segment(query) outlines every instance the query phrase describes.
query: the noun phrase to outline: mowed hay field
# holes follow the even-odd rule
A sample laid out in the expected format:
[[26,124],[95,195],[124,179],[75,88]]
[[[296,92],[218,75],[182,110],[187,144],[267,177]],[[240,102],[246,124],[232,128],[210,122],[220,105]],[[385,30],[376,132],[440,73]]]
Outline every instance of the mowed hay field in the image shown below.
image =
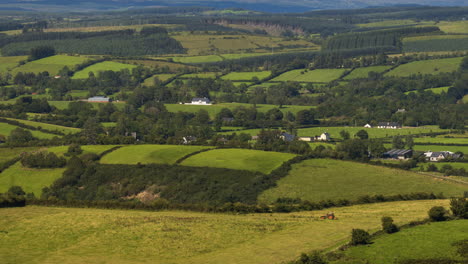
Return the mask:
[[359,130],[364,130],[368,133],[370,138],[381,138],[398,135],[404,136],[405,135],[412,135],[428,133],[449,131],[441,129],[436,126],[427,126],[425,127],[410,128],[392,129],[366,128],[362,127],[317,127],[298,129],[298,136],[312,136],[319,135],[325,132],[328,132],[332,138],[338,139],[342,139],[339,133],[343,130],[349,132],[352,138]]
[[131,71],[132,69],[137,67],[137,65],[127,64],[116,62],[109,61],[105,61],[103,62],[97,63],[90,66],[82,70],[77,72],[73,75],[72,79],[87,79],[90,71],[91,72],[92,72],[97,76],[100,71],[113,71],[117,72],[122,70],[127,69]]
[[253,80],[251,79],[255,77],[260,80],[264,79],[270,76],[272,72],[268,71],[261,71],[259,72],[232,72],[222,77],[221,79],[225,80],[238,81],[248,81]]
[[109,263],[117,264],[142,263],[180,264],[184,263],[201,264],[262,264],[283,263],[297,258],[301,253],[330,248],[348,242],[352,228],[361,228],[375,231],[381,227],[381,216],[392,216],[398,225],[425,218],[429,209],[434,206],[448,206],[448,200],[431,200],[429,201],[413,201],[363,205],[332,209],[340,220],[334,221],[324,221],[317,218],[330,210],[284,214],[252,214],[244,215],[199,213],[193,212],[155,212],[45,207],[5,208],[0,210],[0,258],[4,264],[23,263]]
[[468,185],[453,183],[407,171],[353,162],[327,159],[312,159],[293,165],[293,168],[285,178],[280,179],[277,183],[277,187],[267,190],[258,197],[261,202],[270,203],[274,202],[279,198],[299,198],[310,201],[335,200],[342,199],[355,200],[364,195],[387,195],[408,194],[416,192],[432,192],[436,194],[441,193],[449,197],[454,196],[462,196],[463,192],[468,190]]
[[462,59],[462,57],[458,57],[454,58],[450,58],[429,60],[417,61],[401,65],[387,73],[384,75],[388,76],[407,77],[414,74],[434,74],[444,72],[452,72],[458,69]]
[[457,247],[453,244],[468,238],[468,220],[456,220],[458,221],[439,222],[418,226],[403,230],[397,233],[389,235],[385,235],[374,240],[372,244],[368,246],[362,246],[352,247],[345,251],[345,256],[352,259],[348,261],[341,261],[338,263],[345,264],[384,263],[391,264],[403,259],[433,259],[448,258],[461,260],[460,256],[457,252]]
[[126,146],[118,149],[106,155],[101,159],[101,163],[106,164],[149,164],[153,163],[160,164],[174,164],[179,159],[191,153],[206,149],[210,149],[210,147],[198,146],[163,145],[137,145],[133,146]]
[[62,68],[66,66],[73,70],[74,65],[81,64],[89,59],[86,57],[72,56],[64,55],[57,55],[29,62],[12,70],[12,74],[15,75],[19,72],[29,72],[38,73],[46,71],[51,75],[56,75]]
[[284,73],[270,81],[277,82],[284,82],[288,81],[303,82],[312,82],[325,83],[330,82],[337,79],[341,77],[341,75],[348,69],[323,69],[311,70],[297,69],[299,70],[294,70]]
[[180,164],[184,166],[207,167],[212,167],[233,169],[255,171],[261,172],[267,174],[282,165],[282,163],[296,156],[294,154],[274,152],[269,152],[257,150],[237,149],[216,149],[190,156]]
[[0,57],[0,73],[5,73],[11,70],[19,65],[19,62],[27,59],[27,56],[11,56],[9,57]]
[[352,72],[343,78],[344,80],[348,80],[364,78],[368,78],[369,71],[370,72],[374,72],[381,73],[391,68],[391,66],[371,66],[369,67],[363,67],[354,69]]
[[[13,130],[19,127],[5,123],[0,123],[0,135],[9,136],[12,130]],[[41,139],[50,139],[54,137],[60,137],[60,136],[53,134],[45,133],[40,131],[30,130],[29,130],[32,134],[35,137]]]

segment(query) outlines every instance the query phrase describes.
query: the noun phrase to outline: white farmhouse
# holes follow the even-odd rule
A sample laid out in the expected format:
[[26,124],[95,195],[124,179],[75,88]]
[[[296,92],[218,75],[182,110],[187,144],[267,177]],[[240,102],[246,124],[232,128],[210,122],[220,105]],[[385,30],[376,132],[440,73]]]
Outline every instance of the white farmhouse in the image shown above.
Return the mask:
[[102,96],[93,96],[95,97],[91,97],[86,101],[91,102],[99,102],[104,103],[104,102],[106,103],[110,102],[110,98],[109,98]]
[[204,97],[205,98],[193,98],[191,104],[196,105],[210,105],[211,103],[211,102],[208,98]]
[[315,141],[329,141],[331,138],[329,133],[327,132],[322,133],[320,136],[316,136],[315,138]]
[[372,128],[372,125],[368,124],[364,125],[364,128]]

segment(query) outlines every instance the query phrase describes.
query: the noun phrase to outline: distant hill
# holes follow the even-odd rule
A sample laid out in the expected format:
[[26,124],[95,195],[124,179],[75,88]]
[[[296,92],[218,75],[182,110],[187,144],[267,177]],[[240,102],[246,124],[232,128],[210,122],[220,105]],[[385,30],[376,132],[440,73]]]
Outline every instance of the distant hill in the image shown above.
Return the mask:
[[167,0],[65,0],[61,1],[55,0],[39,0],[35,1],[25,0],[4,0],[0,5],[0,10],[10,10],[15,9],[47,11],[92,11],[117,10],[146,7],[150,6],[155,7],[195,6],[206,6],[219,9],[230,8],[243,8],[257,11],[278,13],[291,12],[301,12],[313,10],[328,9],[336,9],[359,8],[374,6],[415,5],[448,6],[464,6],[468,5],[468,0],[447,0],[443,1],[433,0],[338,0],[334,1],[322,0],[306,0],[302,1],[284,0],[273,1],[267,0],[233,0],[229,1],[211,0],[198,1],[188,0],[177,0],[173,1]]

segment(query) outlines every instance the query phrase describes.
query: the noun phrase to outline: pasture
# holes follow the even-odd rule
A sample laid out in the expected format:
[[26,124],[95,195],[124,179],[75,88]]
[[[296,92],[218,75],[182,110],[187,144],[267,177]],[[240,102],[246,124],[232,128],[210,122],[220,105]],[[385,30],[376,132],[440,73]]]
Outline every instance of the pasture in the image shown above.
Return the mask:
[[156,74],[146,79],[143,83],[144,86],[153,86],[154,84],[154,79],[157,78],[162,82],[166,82],[172,78],[176,76],[176,74]]
[[284,82],[288,81],[303,82],[307,83],[308,82],[312,82],[325,83],[330,82],[337,79],[341,77],[344,72],[349,69],[319,69],[313,70],[297,69],[284,73],[270,81],[275,82]]
[[88,60],[88,58],[86,57],[77,56],[59,55],[49,57],[29,62],[12,70],[12,74],[15,75],[19,72],[29,72],[38,73],[46,71],[51,75],[56,75],[63,67],[67,66],[72,70],[75,65],[80,64]]
[[232,72],[228,74],[221,77],[221,79],[225,80],[238,81],[248,81],[253,80],[251,79],[255,77],[261,80],[262,80],[270,76],[271,72],[272,71],[262,71],[258,72]]
[[382,138],[399,135],[403,136],[406,135],[412,135],[428,133],[448,131],[441,129],[436,126],[426,126],[426,127],[391,129],[368,128],[360,127],[318,127],[306,128],[298,129],[298,136],[312,136],[319,135],[327,131],[331,136],[332,139],[342,139],[339,133],[343,130],[349,132],[352,138],[359,130],[364,130],[368,133],[370,138]]
[[413,148],[414,150],[419,151],[444,151],[459,152],[468,153],[468,146],[454,146],[434,145],[415,145]]
[[[206,105],[200,105],[178,104],[164,104],[169,112],[179,112],[179,111],[196,113],[201,109],[207,110],[211,118],[214,118],[223,108],[227,108],[233,110],[238,107],[250,108],[254,106],[252,104],[240,103],[218,103],[220,104]],[[291,112],[294,114],[302,110],[308,110],[314,107],[312,106],[304,106],[290,105],[286,105],[279,109],[284,113]],[[275,105],[257,104],[255,109],[259,112],[266,112],[271,109],[279,107]]]
[[267,174],[283,164],[282,163],[296,156],[296,155],[287,153],[269,152],[257,150],[237,149],[217,149],[200,153],[190,157],[182,162],[181,165],[185,166],[206,167],[212,167],[233,169],[255,171],[261,172]]
[[221,56],[217,55],[205,55],[203,56],[196,56],[176,57],[172,57],[171,59],[175,62],[191,64],[203,63],[207,63],[223,61],[223,59]]
[[106,164],[149,164],[153,163],[160,164],[174,164],[179,159],[194,152],[210,148],[211,147],[197,146],[164,145],[136,145],[134,146],[126,146],[116,150],[106,155],[101,159],[101,163]]
[[5,73],[9,71],[18,66],[20,61],[23,61],[27,59],[27,56],[12,56],[8,57],[0,57],[0,73]]
[[22,263],[104,263],[127,264],[131,263],[214,264],[222,263],[233,264],[280,264],[298,258],[301,253],[330,248],[348,242],[352,228],[361,228],[374,231],[381,228],[380,218],[387,215],[392,216],[398,225],[425,218],[429,209],[437,205],[448,206],[448,200],[432,200],[428,201],[413,201],[363,205],[333,209],[334,213],[339,217],[340,221],[322,221],[317,218],[330,210],[281,214],[250,214],[246,215],[220,214],[175,211],[151,212],[128,210],[109,210],[28,206],[23,208],[1,208],[0,257],[5,264]]
[[[80,146],[83,151],[82,155],[83,154],[92,153],[99,155],[108,150],[112,148],[118,146],[116,145],[84,145]],[[64,155],[68,150],[69,146],[57,146],[53,147],[47,148],[48,151],[53,152],[58,155]]]
[[131,71],[132,69],[138,67],[135,65],[109,61],[105,61],[103,62],[97,63],[87,67],[82,70],[77,72],[73,75],[72,79],[87,79],[89,75],[90,72],[92,72],[97,76],[100,71],[114,71],[116,72],[127,69]]
[[[0,135],[9,136],[12,130],[13,130],[19,127],[5,123],[0,123]],[[32,134],[35,137],[41,139],[50,139],[54,137],[58,137],[58,135],[51,134],[42,132],[41,131],[29,130]]]
[[81,129],[77,128],[68,127],[57,125],[39,122],[17,119],[10,118],[6,118],[6,119],[16,121],[24,124],[29,126],[33,126],[33,127],[46,129],[52,131],[58,131],[67,134],[73,133],[71,134],[77,133],[81,131]]
[[468,21],[464,20],[462,21],[440,21],[437,25],[440,29],[446,33],[464,34],[468,34]]
[[299,198],[303,200],[314,201],[316,202],[329,199],[334,200],[342,199],[355,200],[364,195],[387,195],[408,194],[416,192],[432,192],[437,194],[442,192],[445,196],[460,196],[468,189],[468,185],[465,185],[442,181],[428,176],[402,170],[388,168],[353,162],[327,159],[310,159],[294,165],[292,169],[286,177],[281,179],[277,182],[277,187],[272,188],[263,192],[258,198],[260,202],[269,203],[275,202],[279,198]]
[[394,234],[384,235],[373,240],[372,245],[352,247],[345,251],[345,256],[352,260],[340,262],[344,264],[385,263],[391,264],[404,259],[431,259],[449,258],[459,260],[461,259],[457,252],[457,247],[452,244],[468,238],[468,220],[456,220],[458,221],[441,222],[437,222],[406,229]]
[[342,79],[347,80],[351,80],[355,79],[368,78],[368,74],[371,72],[374,72],[381,73],[391,68],[391,66],[372,66],[368,67],[363,67],[354,69],[350,74],[347,75]]
[[468,145],[468,138],[457,137],[455,138],[435,137],[423,137],[419,138],[414,138],[414,142],[417,143],[422,143],[420,144],[429,143],[448,144],[464,144]]
[[430,60],[416,61],[401,65],[390,71],[384,75],[388,76],[407,77],[416,74],[435,74],[445,72],[452,72],[457,70],[461,62],[462,57],[458,57],[454,58],[436,59]]
[[0,163],[3,163],[12,159],[18,156],[22,153],[25,152],[29,152],[34,151],[38,149],[38,147],[19,147],[15,148],[0,148]]
[[21,186],[26,193],[34,193],[36,197],[40,197],[43,188],[51,185],[56,179],[60,178],[65,170],[65,168],[41,169],[34,169],[23,167],[19,161],[7,169],[0,173],[0,193],[5,192],[12,186]]
[[217,78],[217,77],[222,74],[215,72],[202,72],[198,73],[194,73],[181,75],[179,78],[183,79],[198,78],[202,78],[200,79],[207,78],[213,78],[213,79]]
[[170,70],[168,71],[174,72],[181,69],[187,69],[185,68],[192,69],[196,69],[196,67],[182,64],[165,61],[159,60],[114,60],[117,62],[126,64],[141,65],[145,67],[154,68],[160,68],[158,69],[166,68]]

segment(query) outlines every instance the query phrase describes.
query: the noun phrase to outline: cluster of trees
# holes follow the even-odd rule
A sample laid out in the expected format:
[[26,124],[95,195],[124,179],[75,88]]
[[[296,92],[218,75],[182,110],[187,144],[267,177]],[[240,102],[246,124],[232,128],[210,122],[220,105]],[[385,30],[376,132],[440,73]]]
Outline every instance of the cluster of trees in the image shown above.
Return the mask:
[[[22,207],[26,205],[26,194],[22,189],[21,187],[17,186],[11,186],[6,193],[0,193],[0,208],[13,207]],[[29,197],[33,197],[30,194]]]
[[66,159],[62,157],[58,157],[55,153],[42,150],[38,151],[32,152],[26,152],[21,154],[21,163],[24,167],[33,168],[60,168],[66,165]]
[[446,164],[442,165],[440,169],[435,165],[431,163],[427,166],[426,171],[431,172],[440,172],[444,174],[446,176],[453,176],[451,175],[459,176],[463,176],[468,177],[468,172],[463,168],[453,168],[453,166]]

